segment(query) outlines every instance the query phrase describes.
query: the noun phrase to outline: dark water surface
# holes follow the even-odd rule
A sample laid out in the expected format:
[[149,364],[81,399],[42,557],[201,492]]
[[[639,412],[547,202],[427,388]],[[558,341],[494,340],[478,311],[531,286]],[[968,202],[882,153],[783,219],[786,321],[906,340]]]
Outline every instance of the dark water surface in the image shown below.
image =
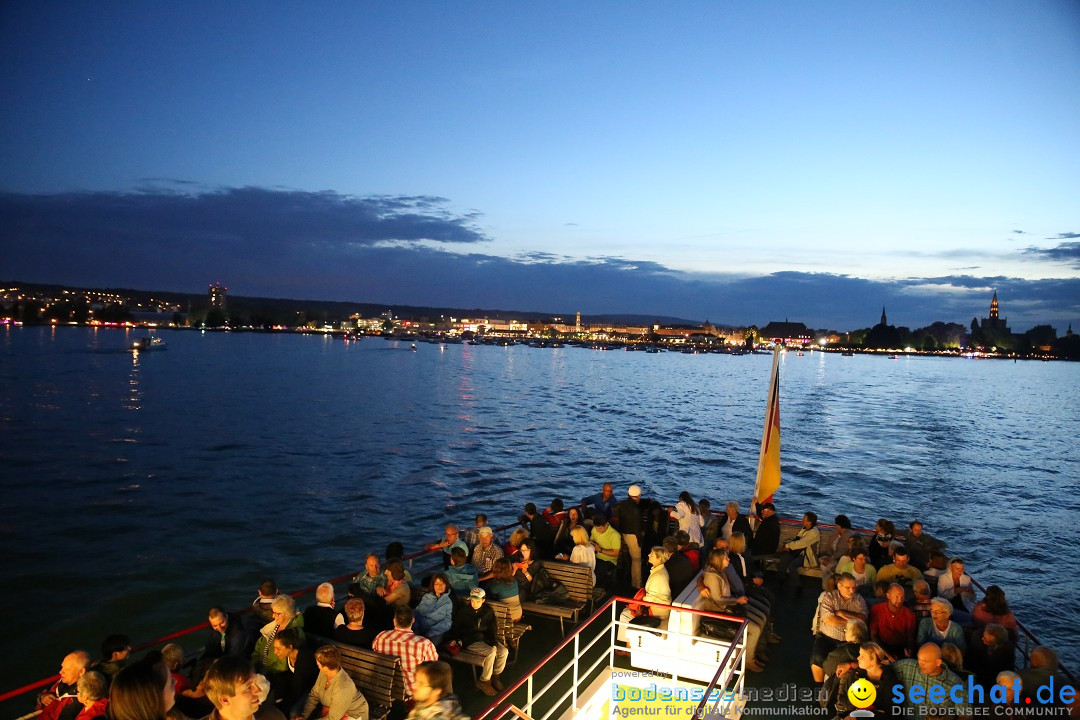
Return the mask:
[[[362,567],[364,553],[399,538],[410,550],[440,534],[440,523],[485,511],[497,522],[510,522],[524,502],[581,497],[611,480],[621,494],[631,482],[670,501],[683,489],[719,502],[750,499],[762,427],[770,357],[627,353],[582,350],[421,345],[367,339],[357,345],[317,336],[167,332],[168,349],[135,357],[123,350],[134,337],[123,330],[4,328],[0,333],[0,573],[6,631],[0,663],[1,692],[56,671],[63,653],[78,646],[95,651],[104,635],[124,631],[137,641],[203,621],[210,604],[247,605],[261,577],[274,576],[284,590],[299,588]],[[783,484],[776,502],[783,515],[813,509],[825,520],[842,511],[865,528],[881,515],[903,525],[916,516],[964,558],[973,577],[1003,586],[1020,619],[1077,666],[1080,577],[1077,482],[1080,465],[1080,364],[873,357],[789,353],[782,359],[781,396]]]

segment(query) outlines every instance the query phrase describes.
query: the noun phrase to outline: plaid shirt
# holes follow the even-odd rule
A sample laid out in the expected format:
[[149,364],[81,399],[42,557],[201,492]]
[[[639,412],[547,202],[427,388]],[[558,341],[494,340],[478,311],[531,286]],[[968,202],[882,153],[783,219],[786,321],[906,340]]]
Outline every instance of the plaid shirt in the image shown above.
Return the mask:
[[385,588],[387,584],[387,579],[384,572],[380,572],[376,577],[372,578],[367,572],[364,572],[354,578],[353,581],[361,586],[362,591],[369,595],[375,595],[376,588],[383,587]]
[[373,642],[372,648],[375,652],[399,657],[403,673],[407,695],[411,696],[415,669],[419,663],[427,661],[435,661],[439,660],[436,646],[428,639],[407,630],[395,629],[378,633]]
[[502,549],[493,541],[485,550],[483,544],[478,544],[473,551],[471,562],[476,568],[479,576],[491,571],[494,561],[504,556]]
[[868,614],[865,601],[859,593],[854,594],[850,600],[845,601],[842,597],[839,590],[834,590],[825,594],[820,604],[820,616],[821,620],[818,631],[835,640],[843,642],[845,638],[845,625],[834,625],[824,622],[825,618],[839,611],[844,611],[859,614],[866,618]]
[[[904,704],[908,707],[919,705],[928,705],[941,712],[943,708],[950,709],[943,712],[955,717],[970,715],[970,707],[963,703],[957,704],[948,696],[954,685],[960,685],[962,691],[959,695],[966,700],[967,696],[967,689],[962,680],[943,664],[941,675],[933,676],[923,674],[916,659],[901,659],[893,663],[892,667],[899,681],[906,689]],[[932,686],[942,686],[943,697],[941,703],[933,703],[928,699]],[[923,701],[919,703],[911,703],[910,692],[915,685],[923,688]]]

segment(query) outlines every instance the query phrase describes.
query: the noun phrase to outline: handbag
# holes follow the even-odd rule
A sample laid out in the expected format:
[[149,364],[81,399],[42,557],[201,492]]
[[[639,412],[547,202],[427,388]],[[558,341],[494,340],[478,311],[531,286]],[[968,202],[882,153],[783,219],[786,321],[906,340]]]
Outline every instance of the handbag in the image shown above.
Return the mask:
[[[642,614],[642,609],[649,610],[639,603],[629,603],[626,609],[630,610],[632,614],[636,616]],[[645,588],[639,588],[635,594],[634,600],[643,600],[646,593]]]

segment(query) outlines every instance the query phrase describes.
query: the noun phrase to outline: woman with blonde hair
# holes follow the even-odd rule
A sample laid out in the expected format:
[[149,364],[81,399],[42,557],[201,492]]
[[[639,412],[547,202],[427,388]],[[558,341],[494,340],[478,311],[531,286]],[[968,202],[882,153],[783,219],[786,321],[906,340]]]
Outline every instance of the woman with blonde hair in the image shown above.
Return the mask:
[[[642,594],[641,600],[669,605],[672,599],[668,574],[664,564],[670,557],[670,553],[661,546],[654,546],[646,558],[652,568],[644,587],[638,594]],[[620,622],[629,623],[639,617],[649,616],[663,620],[668,617],[671,609],[664,607],[642,606],[637,607],[629,606],[620,614]],[[617,634],[618,639],[625,641],[627,628],[626,624],[620,624]]]
[[873,704],[867,709],[874,713],[873,717],[880,718],[889,717],[892,711],[891,698],[891,689],[898,681],[886,651],[877,642],[865,642],[861,644],[857,660],[837,666],[837,674],[840,679],[836,704],[839,716],[844,717],[855,709],[848,696],[848,690],[857,680],[864,679],[874,686],[877,694]]

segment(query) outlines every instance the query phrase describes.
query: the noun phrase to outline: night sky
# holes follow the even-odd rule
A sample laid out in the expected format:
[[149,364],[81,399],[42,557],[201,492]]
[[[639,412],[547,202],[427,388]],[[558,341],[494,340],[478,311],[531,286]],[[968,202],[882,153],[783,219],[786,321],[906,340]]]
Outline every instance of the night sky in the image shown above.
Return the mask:
[[402,304],[665,315],[737,325],[787,319],[840,330],[873,325],[886,305],[891,323],[913,326],[985,316],[995,289],[1013,330],[1080,322],[1080,4],[1075,2],[825,3],[740,2],[440,3],[12,2],[0,6],[0,279],[197,292],[220,280],[235,294]]

